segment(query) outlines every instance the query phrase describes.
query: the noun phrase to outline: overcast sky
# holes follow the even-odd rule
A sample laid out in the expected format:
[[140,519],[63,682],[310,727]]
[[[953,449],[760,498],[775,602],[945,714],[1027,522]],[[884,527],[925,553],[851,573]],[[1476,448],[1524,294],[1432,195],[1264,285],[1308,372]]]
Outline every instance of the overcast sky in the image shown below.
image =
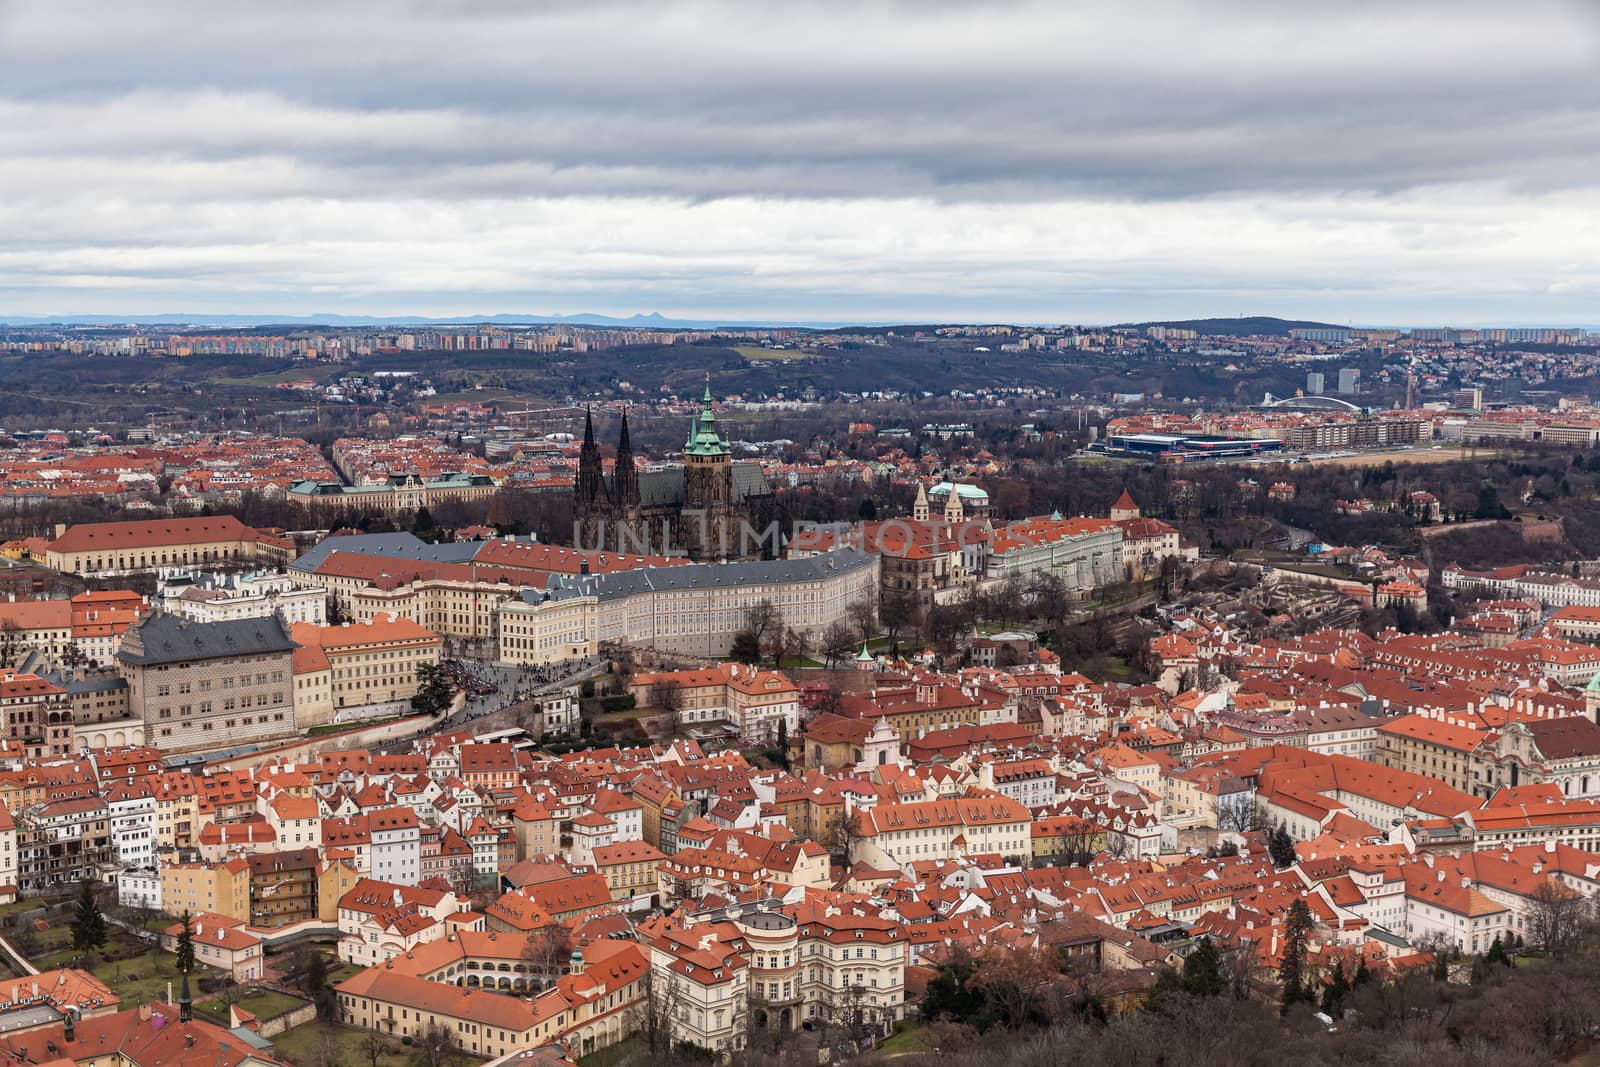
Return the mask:
[[1103,321],[1244,313],[1371,323],[1600,323],[1600,4],[1589,2],[1250,4],[1077,3],[745,3],[283,0],[257,4],[0,0],[0,314],[220,312],[462,315],[513,312],[883,321]]

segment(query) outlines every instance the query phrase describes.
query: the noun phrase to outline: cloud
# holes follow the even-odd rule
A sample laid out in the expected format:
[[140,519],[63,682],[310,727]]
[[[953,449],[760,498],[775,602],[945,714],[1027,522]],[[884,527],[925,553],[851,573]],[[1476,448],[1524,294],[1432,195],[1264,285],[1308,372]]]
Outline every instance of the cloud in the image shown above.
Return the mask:
[[656,310],[718,314],[924,313],[940,305],[1035,318],[1063,305],[1109,315],[1169,303],[1261,297],[1323,314],[1384,314],[1412,299],[1419,313],[1466,307],[1522,319],[1575,314],[1593,247],[1600,117],[1600,27],[1585,4],[1247,5],[1147,4],[1101,12],[1060,4],[323,3],[223,6],[202,3],[74,4],[12,0],[0,19],[0,312],[173,310],[211,301],[213,310]]

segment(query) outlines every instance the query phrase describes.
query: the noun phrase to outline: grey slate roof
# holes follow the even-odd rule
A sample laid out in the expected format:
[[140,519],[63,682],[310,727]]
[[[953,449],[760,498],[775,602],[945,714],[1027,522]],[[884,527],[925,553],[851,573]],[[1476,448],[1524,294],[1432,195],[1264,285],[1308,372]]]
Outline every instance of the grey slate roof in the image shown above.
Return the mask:
[[468,562],[481,547],[482,542],[473,542],[429,544],[408,532],[348,535],[326,538],[289,565],[293,570],[313,572],[335,551],[410,560],[446,563]]
[[527,603],[538,603],[548,593],[554,600],[595,594],[600,600],[613,600],[645,592],[737,587],[743,585],[816,581],[838,572],[872,565],[876,557],[853,549],[839,549],[803,559],[722,563],[678,567],[646,568],[595,575],[552,576],[545,592],[530,588],[524,591],[523,598]]
[[123,662],[140,665],[171,663],[235,656],[291,652],[297,646],[281,618],[276,615],[249,619],[197,622],[159,611],[147,617],[136,629],[136,644],[142,651],[134,651],[134,643],[126,641],[116,655]]

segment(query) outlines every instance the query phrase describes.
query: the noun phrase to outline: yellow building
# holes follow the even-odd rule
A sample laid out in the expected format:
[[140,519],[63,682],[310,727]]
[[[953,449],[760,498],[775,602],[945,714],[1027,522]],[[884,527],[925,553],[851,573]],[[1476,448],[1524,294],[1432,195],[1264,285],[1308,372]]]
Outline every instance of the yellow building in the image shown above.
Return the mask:
[[244,922],[250,922],[250,867],[243,859],[236,858],[218,863],[166,863],[161,866],[162,894],[162,910],[172,915],[212,913]]
[[163,567],[229,562],[286,563],[294,556],[293,542],[247,526],[231,515],[175,519],[81,524],[57,527],[57,537],[47,545],[46,560],[48,567],[65,573],[90,574],[151,570]]
[[502,661],[521,665],[536,666],[595,655],[598,650],[598,599],[593,596],[580,596],[562,600],[544,600],[542,594],[529,590],[528,599],[506,599],[498,604],[499,657]]
[[668,858],[659,850],[645,841],[627,841],[593,847],[592,863],[609,886],[613,900],[623,900],[655,892],[658,882],[656,871],[662,861]]
[[403,709],[418,690],[418,667],[439,662],[442,646],[441,636],[409,619],[391,615],[364,622],[329,626],[300,623],[290,629],[299,647],[295,665],[306,667],[308,680],[324,669],[309,650],[320,649],[327,662],[327,704],[299,703],[301,695],[309,697],[318,690],[296,688],[296,725],[302,729],[340,719],[343,709],[369,709],[368,713],[344,717],[371,717],[370,710]]

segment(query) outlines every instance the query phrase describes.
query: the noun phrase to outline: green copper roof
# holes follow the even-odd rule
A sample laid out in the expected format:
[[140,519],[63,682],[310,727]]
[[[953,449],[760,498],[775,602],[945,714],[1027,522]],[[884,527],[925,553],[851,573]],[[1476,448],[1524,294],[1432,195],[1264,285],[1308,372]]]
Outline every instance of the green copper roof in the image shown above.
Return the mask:
[[1600,692],[1600,673],[1596,673],[1590,680],[1585,689],[1590,692]]
[[726,456],[732,453],[727,441],[720,435],[717,429],[708,375],[704,394],[702,412],[692,421],[690,431],[684,447],[685,456]]
[[856,658],[856,662],[872,662],[876,659],[868,650],[867,644],[864,641],[861,651]]

